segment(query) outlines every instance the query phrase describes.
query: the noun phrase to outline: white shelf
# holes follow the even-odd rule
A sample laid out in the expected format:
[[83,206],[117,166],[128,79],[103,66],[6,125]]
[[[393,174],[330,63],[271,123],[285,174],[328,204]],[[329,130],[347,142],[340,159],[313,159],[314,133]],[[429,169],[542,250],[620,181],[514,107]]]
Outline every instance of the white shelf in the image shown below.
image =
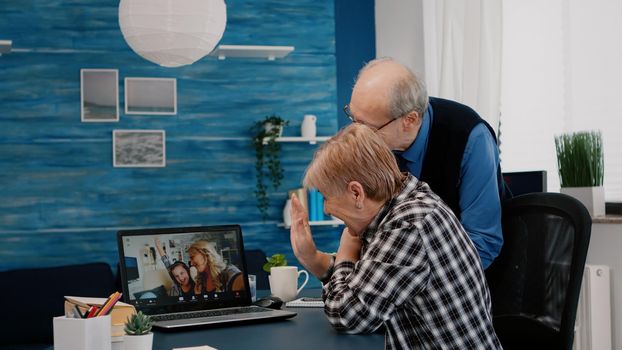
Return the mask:
[[272,61],[273,60],[287,56],[290,52],[294,51],[294,46],[270,46],[248,45],[219,45],[208,55],[218,57],[219,61],[229,57],[242,58],[264,58]]
[[[303,137],[278,137],[274,140],[277,142],[307,142],[310,144],[316,144],[317,142],[321,142],[326,141],[332,137],[329,136],[321,136],[313,138]],[[267,144],[268,140],[268,138],[264,138],[263,144]]]
[[[330,226],[337,227],[344,224],[343,221],[339,220],[324,220],[322,221],[309,221],[309,225],[312,226]],[[289,228],[290,226],[284,224],[284,223],[280,223],[276,225],[279,227]]]

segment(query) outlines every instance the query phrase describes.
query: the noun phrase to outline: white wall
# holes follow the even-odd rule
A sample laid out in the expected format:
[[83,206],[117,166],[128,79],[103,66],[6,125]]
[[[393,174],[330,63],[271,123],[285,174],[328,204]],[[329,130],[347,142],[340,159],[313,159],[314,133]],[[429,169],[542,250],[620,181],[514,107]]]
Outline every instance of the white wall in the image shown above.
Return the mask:
[[425,78],[423,29],[422,0],[376,0],[375,5],[376,49],[376,57],[392,57],[404,64],[419,75]]
[[605,172],[604,185],[606,192],[606,201],[622,201],[622,114],[619,107],[621,93],[620,84],[622,80],[622,44],[622,22],[619,17],[622,12],[622,0],[600,0],[596,1],[568,0],[568,28],[571,38],[566,51],[569,80],[565,83],[568,96],[567,121],[571,120],[570,129],[579,130],[591,130],[598,128],[602,131],[605,162]]
[[622,292],[622,279],[619,275],[622,270],[622,255],[620,251],[622,247],[622,223],[616,224],[593,224],[590,245],[587,258],[587,263],[597,265],[605,265],[610,267],[611,294],[612,316],[612,349],[622,349]]

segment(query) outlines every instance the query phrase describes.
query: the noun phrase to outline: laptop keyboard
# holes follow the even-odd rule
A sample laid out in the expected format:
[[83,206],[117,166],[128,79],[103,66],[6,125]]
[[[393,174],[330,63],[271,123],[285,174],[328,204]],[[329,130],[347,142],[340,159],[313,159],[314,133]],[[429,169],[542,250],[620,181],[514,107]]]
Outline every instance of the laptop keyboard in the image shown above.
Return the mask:
[[244,307],[228,309],[216,310],[206,310],[193,312],[179,313],[156,315],[151,317],[156,321],[165,321],[209,317],[221,316],[234,315],[254,313],[267,312],[271,310],[255,307],[248,307]]

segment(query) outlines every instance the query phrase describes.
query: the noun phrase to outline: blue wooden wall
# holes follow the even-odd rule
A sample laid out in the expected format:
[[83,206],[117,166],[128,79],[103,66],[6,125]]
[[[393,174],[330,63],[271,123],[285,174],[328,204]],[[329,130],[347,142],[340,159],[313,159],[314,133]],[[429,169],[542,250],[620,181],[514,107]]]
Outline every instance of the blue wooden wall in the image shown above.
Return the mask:
[[[115,267],[118,260],[115,233],[120,229],[240,223],[242,227],[247,248],[262,248],[269,254],[285,251],[291,262],[297,263],[291,251],[288,231],[278,228],[287,189],[297,187],[316,146],[305,144],[283,144],[282,158],[286,179],[280,190],[270,193],[269,219],[264,222],[255,206],[254,151],[251,146],[250,126],[268,114],[277,114],[291,121],[284,135],[298,136],[303,115],[309,113],[318,115],[318,135],[330,135],[337,131],[334,1],[298,0],[227,0],[228,23],[221,44],[258,45],[293,45],[296,50],[283,60],[232,59],[222,61],[207,57],[186,68],[164,68],[142,59],[127,46],[118,27],[118,0],[0,0],[0,39],[12,39],[15,52],[0,57],[0,270],[103,261]],[[120,119],[119,123],[80,123],[80,71],[82,67],[119,69]],[[123,81],[125,77],[177,77],[178,114],[174,116],[128,116],[123,113]],[[114,129],[166,129],[166,168],[112,168],[112,133]],[[318,247],[324,250],[336,250],[341,229],[327,227],[314,229]]]

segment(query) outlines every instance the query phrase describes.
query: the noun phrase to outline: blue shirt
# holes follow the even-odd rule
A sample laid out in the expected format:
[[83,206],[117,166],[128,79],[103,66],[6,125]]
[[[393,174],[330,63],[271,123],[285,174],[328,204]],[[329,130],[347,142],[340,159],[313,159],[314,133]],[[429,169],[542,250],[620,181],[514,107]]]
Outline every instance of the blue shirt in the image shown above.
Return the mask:
[[[477,249],[484,269],[486,269],[499,254],[503,242],[501,222],[501,208],[499,195],[502,185],[497,182],[497,170],[499,166],[499,151],[494,139],[484,124],[480,123],[472,129],[466,144],[461,164],[460,185],[459,192],[460,196],[459,203],[461,211],[461,222]],[[413,176],[420,178],[424,157],[426,153],[433,112],[430,104],[423,117],[422,124],[415,140],[409,148],[402,152],[394,152],[402,158],[402,164]]]

